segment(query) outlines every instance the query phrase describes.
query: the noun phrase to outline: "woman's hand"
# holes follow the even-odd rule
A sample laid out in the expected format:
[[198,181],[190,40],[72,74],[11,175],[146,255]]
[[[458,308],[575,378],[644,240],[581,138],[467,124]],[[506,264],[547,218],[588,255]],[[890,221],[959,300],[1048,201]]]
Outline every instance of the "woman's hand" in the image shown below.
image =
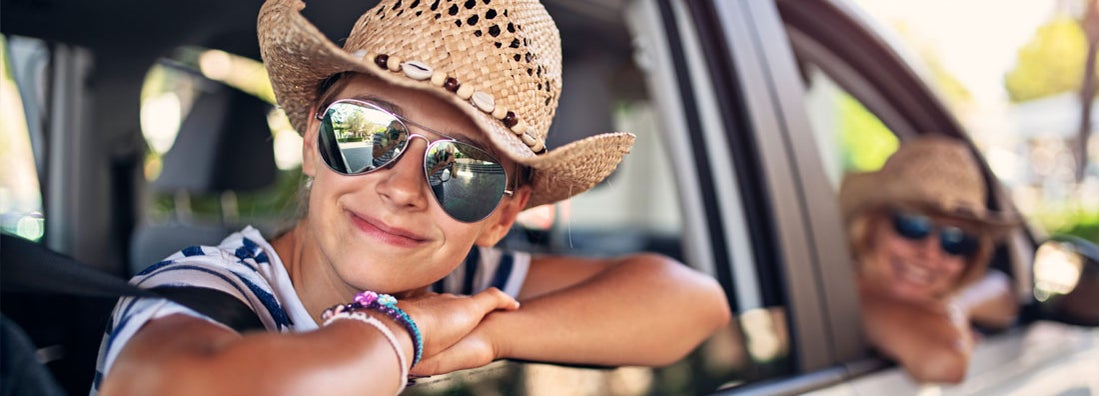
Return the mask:
[[491,342],[481,336],[476,335],[474,330],[489,313],[498,310],[513,310],[519,307],[518,301],[495,288],[490,288],[471,296],[464,296],[449,294],[426,293],[401,301],[399,305],[416,323],[422,334],[424,343],[422,361],[412,368],[411,373],[417,375],[434,375],[467,368],[479,367],[489,363],[496,357],[496,352]]
[[972,330],[962,314],[942,302],[927,304],[916,304],[869,292],[864,289],[861,296],[862,318],[869,341],[882,353],[899,362],[916,381],[924,382],[958,383],[965,378],[970,354],[974,342]]

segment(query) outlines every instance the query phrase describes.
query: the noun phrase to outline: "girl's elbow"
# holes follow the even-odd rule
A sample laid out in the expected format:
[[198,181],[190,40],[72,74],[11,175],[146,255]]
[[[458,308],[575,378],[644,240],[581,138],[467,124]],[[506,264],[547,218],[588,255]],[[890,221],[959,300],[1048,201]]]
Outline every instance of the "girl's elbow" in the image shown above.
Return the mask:
[[728,324],[732,318],[732,315],[727,296],[724,290],[716,280],[707,277],[702,287],[705,304],[709,307],[707,316],[710,320],[711,328],[715,330]]
[[711,332],[727,324],[731,320],[732,315],[724,289],[716,279],[675,260],[664,256],[652,254],[648,257],[664,266],[661,278],[668,280],[673,279],[679,284],[674,287],[687,290],[691,296],[691,304],[695,306],[695,313],[702,328],[707,329]]

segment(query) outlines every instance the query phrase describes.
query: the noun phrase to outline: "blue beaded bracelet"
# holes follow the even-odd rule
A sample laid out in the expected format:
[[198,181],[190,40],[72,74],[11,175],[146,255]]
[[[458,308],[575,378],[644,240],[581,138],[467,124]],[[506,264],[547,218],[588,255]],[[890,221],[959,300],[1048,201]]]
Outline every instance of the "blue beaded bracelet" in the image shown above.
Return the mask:
[[322,314],[322,319],[326,320],[333,315],[346,311],[369,310],[380,312],[391,318],[404,327],[409,333],[413,341],[414,355],[412,366],[416,365],[421,360],[423,345],[422,334],[413,320],[402,310],[397,305],[397,300],[391,295],[369,291],[364,291],[355,295],[353,302],[346,304],[340,304],[326,310]]

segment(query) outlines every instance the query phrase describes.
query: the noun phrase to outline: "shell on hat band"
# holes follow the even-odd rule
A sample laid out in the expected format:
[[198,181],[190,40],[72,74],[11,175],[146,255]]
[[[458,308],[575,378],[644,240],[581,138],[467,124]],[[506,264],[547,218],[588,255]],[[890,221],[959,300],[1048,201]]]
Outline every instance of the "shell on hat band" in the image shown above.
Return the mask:
[[385,70],[403,73],[406,77],[419,81],[429,81],[432,85],[443,88],[455,94],[463,100],[469,101],[474,107],[500,121],[508,128],[526,145],[536,154],[543,154],[546,150],[543,141],[534,137],[530,126],[518,118],[514,112],[496,104],[493,96],[483,91],[479,91],[469,84],[461,84],[456,78],[448,76],[443,72],[434,70],[431,66],[423,62],[415,60],[402,60],[398,57],[385,54],[371,55],[362,49],[351,54],[366,61],[372,61],[377,66]]

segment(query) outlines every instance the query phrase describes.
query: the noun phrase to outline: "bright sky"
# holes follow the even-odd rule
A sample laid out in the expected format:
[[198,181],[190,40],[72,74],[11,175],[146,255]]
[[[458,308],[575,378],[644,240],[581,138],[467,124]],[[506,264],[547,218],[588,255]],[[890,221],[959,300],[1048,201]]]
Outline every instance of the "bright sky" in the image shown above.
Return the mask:
[[1013,66],[1017,50],[1031,38],[1038,27],[1052,16],[1057,2],[1052,0],[854,0],[856,4],[887,27],[894,28],[897,21],[903,21],[920,40],[924,40],[936,49],[944,66],[969,89],[980,106],[1007,100],[1003,85],[1003,77]]

